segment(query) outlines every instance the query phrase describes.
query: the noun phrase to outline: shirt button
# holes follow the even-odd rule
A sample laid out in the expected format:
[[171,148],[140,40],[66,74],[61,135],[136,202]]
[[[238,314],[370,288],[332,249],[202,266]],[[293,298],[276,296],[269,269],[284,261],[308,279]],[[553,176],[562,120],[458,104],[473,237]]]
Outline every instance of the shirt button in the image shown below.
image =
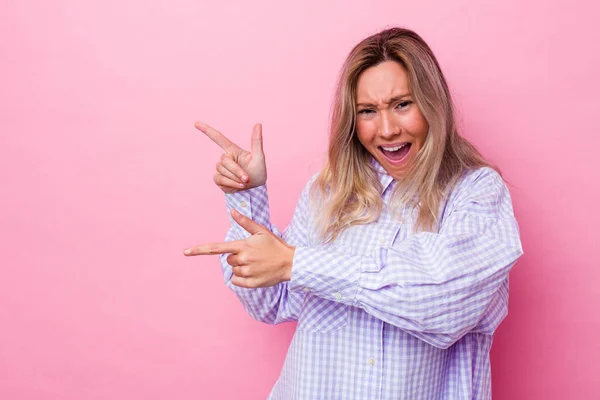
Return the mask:
[[342,295],[339,293],[334,293],[334,297],[337,301],[338,300],[342,299]]
[[310,292],[310,288],[306,287],[305,286],[302,290],[305,292]]
[[240,204],[241,207],[243,208],[247,208],[247,203],[244,201],[243,200]]
[[386,242],[385,238],[381,238],[379,241],[379,242],[381,245],[385,245],[386,243]]
[[370,365],[374,365],[375,363],[375,362],[374,358],[369,358],[368,362]]

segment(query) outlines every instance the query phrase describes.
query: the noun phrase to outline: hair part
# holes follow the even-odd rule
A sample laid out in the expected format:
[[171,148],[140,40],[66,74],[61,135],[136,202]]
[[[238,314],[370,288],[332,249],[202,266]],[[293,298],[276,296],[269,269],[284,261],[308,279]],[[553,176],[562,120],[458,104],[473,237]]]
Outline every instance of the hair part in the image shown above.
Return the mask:
[[398,182],[392,196],[392,204],[395,209],[405,206],[416,207],[418,212],[414,227],[415,231],[438,231],[438,211],[449,191],[466,170],[486,166],[499,170],[485,160],[475,147],[457,132],[455,109],[447,83],[435,56],[424,40],[413,31],[402,28],[390,28],[382,31],[363,40],[352,49],[341,70],[331,111],[328,161],[311,188],[312,198],[320,200],[322,210],[316,223],[323,241],[330,242],[349,226],[374,222],[379,216],[383,208],[382,189],[377,173],[371,165],[372,156],[361,144],[356,133],[356,95],[358,79],[365,70],[386,61],[398,62],[406,71],[410,90],[413,100],[430,126],[422,148],[418,152],[410,169]]

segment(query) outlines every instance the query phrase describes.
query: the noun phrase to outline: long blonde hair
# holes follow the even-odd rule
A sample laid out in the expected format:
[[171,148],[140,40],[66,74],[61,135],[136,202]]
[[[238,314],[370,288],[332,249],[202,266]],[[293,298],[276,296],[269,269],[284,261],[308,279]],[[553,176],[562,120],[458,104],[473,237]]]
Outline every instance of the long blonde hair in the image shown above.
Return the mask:
[[423,146],[419,151],[409,172],[399,181],[393,193],[392,204],[396,206],[406,205],[419,208],[414,230],[433,231],[438,230],[438,211],[448,192],[467,169],[486,166],[497,169],[486,161],[473,145],[458,134],[454,109],[449,89],[440,67],[430,48],[420,36],[411,30],[400,28],[391,28],[366,38],[353,48],[342,67],[331,113],[328,161],[312,186],[311,192],[313,199],[321,199],[321,211],[317,223],[323,240],[327,242],[334,240],[342,231],[352,225],[367,224],[377,219],[383,207],[382,188],[376,172],[369,161],[373,158],[359,141],[356,132],[356,90],[358,79],[362,72],[385,61],[396,61],[405,68],[412,96],[430,127]]

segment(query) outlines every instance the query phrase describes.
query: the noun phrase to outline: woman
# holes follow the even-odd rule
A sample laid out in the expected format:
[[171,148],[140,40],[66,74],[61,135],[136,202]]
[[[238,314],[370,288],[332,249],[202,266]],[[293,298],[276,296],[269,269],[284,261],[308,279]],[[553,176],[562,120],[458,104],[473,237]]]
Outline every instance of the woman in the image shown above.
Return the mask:
[[352,50],[343,66],[333,108],[328,162],[322,171],[310,180],[302,194],[289,227],[281,234],[270,223],[261,127],[255,125],[251,153],[241,149],[203,122],[195,125],[225,150],[214,180],[225,193],[232,224],[225,243],[202,245],[185,251],[186,255],[223,254],[221,259],[226,283],[234,290],[248,312],[257,320],[270,323],[299,321],[280,376],[271,393],[271,399],[487,399],[491,397],[490,352],[494,332],[507,313],[509,270],[523,253],[509,193],[499,173],[457,132],[453,107],[447,84],[431,49],[415,32],[394,27],[367,38]]

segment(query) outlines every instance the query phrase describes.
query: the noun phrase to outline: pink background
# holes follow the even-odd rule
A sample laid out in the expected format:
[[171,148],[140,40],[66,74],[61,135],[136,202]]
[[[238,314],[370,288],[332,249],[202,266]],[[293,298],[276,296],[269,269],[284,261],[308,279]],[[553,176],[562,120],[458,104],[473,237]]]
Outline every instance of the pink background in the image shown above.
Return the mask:
[[87,1],[75,0],[8,0],[0,12],[0,399],[265,399],[278,374],[295,325],[269,326],[252,321],[223,282],[217,258],[183,258],[183,247],[223,238],[228,224],[221,192],[211,182],[220,150],[192,126],[195,119],[207,121],[247,147],[254,122],[263,122],[274,221],[283,228],[308,177],[322,165],[327,138],[327,119],[334,82],[343,59],[356,41],[387,26],[402,25],[416,30],[429,42],[441,63],[459,104],[465,135],[502,168],[511,188],[526,254],[512,272],[510,314],[497,333],[492,355],[494,399],[600,399],[600,345],[598,211],[600,161],[597,117],[600,109],[599,9],[593,1],[441,1],[277,1],[119,0]]

